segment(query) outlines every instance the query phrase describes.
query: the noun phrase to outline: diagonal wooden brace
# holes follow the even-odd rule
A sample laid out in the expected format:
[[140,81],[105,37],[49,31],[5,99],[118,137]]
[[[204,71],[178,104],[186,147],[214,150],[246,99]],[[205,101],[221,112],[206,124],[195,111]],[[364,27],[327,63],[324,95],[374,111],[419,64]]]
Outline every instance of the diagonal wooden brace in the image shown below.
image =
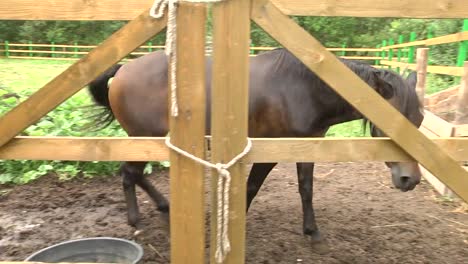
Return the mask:
[[48,83],[22,103],[5,114],[0,120],[0,147],[28,127],[36,122],[64,101],[76,93],[107,69],[119,61],[148,40],[165,28],[166,24],[166,17],[163,19],[155,19],[149,16],[149,9],[148,9],[111,36],[105,41]]
[[[333,89],[383,131],[399,146],[428,170],[442,181],[464,200],[468,202],[468,173],[442,149],[424,135],[399,112],[341,62],[331,53],[324,48],[321,43],[279,10],[273,3],[267,0],[253,0],[251,18],[268,33],[290,51]],[[362,91],[356,94],[356,90]]]

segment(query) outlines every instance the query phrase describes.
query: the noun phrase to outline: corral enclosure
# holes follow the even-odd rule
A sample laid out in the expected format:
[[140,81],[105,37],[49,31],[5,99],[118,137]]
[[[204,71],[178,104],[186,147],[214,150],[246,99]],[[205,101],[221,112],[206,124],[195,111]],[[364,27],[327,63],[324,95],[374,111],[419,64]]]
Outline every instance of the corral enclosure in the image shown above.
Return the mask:
[[[400,16],[409,17],[468,17],[468,5],[463,1],[440,1],[429,4],[421,1],[403,1],[396,4],[392,1],[350,1],[336,2],[331,8],[326,1],[275,1],[271,3],[267,1],[252,1],[252,18],[305,63],[310,68],[324,79],[390,136],[386,139],[335,140],[309,139],[256,139],[246,161],[255,162],[279,161],[284,162],[309,161],[327,162],[348,161],[399,161],[415,159],[454,190],[460,197],[466,199],[468,182],[467,174],[456,160],[466,160],[465,140],[452,138],[433,141],[428,139],[404,119],[398,119],[401,115],[342,66],[338,65],[329,53],[317,42],[298,28],[286,15]],[[162,139],[40,138],[22,138],[9,140],[79,89],[111,65],[115,63],[165,26],[163,21],[151,19],[144,10],[151,4],[150,0],[147,6],[122,9],[125,14],[118,17],[132,19],[142,12],[137,18],[48,84],[44,88],[0,120],[0,139],[2,144],[7,143],[2,149],[2,158],[11,159],[116,160],[166,160],[169,154]],[[204,169],[187,160],[178,160],[171,154],[172,167],[178,168],[176,172],[171,171],[171,185],[179,187],[171,190],[173,210],[180,218],[171,217],[171,259],[174,264],[188,261],[202,263],[205,257],[205,232],[204,192],[197,191],[205,188],[202,179]],[[233,95],[229,88],[234,86],[245,93],[246,67],[245,63],[248,56],[248,19],[250,2],[229,0],[215,8],[215,33],[224,36],[214,40],[214,57],[230,61],[229,67],[216,69],[218,74],[235,73],[244,75],[231,79],[215,79],[225,90],[216,95],[220,102],[236,99],[235,105],[246,106],[247,96]],[[246,132],[246,109],[226,104],[216,105],[219,115],[213,118],[212,157],[219,160],[232,157],[244,147]],[[31,1],[15,1],[16,5],[0,8],[0,16],[6,19],[18,19],[21,12],[12,11],[22,5],[32,9],[32,17],[29,13],[26,19],[70,19],[73,13],[74,19],[97,19],[96,14],[102,15],[103,19],[115,19],[120,10],[110,9],[111,2],[100,11],[100,5],[90,5],[83,9],[73,9],[84,4],[80,1],[60,6],[60,12],[54,13],[51,3],[26,5]],[[231,213],[238,217],[231,217],[230,232],[233,248],[226,263],[244,263],[245,224],[244,220],[245,186],[241,164],[233,168],[234,186],[231,195]],[[205,121],[202,115],[192,120],[172,120],[175,133],[171,133],[175,143],[184,139],[187,147],[194,144],[199,146],[197,155],[204,155],[204,136],[200,129]],[[181,33],[194,35],[187,43],[179,42],[180,45],[191,45],[201,54],[204,50],[201,30],[194,29],[195,22],[184,20],[184,11],[188,13],[203,10],[203,5],[182,4],[180,10]],[[467,254],[463,235],[453,243],[453,262],[462,261]],[[190,87],[184,87],[184,81],[179,79],[180,103],[182,107],[194,98],[186,94]],[[466,237],[466,218],[448,220],[455,229]],[[66,145],[72,147],[65,152],[49,152],[51,144]],[[345,88],[350,82],[362,89],[362,94],[350,94]],[[257,220],[262,221],[269,211],[274,211],[277,204],[273,203],[260,213]],[[176,175],[185,169],[196,171],[192,179]],[[191,129],[193,125],[193,140],[179,133],[180,129]],[[179,62],[179,68],[197,66],[200,61],[195,60],[191,62]],[[223,122],[228,115],[233,116],[232,126],[229,131]],[[44,100],[33,113],[26,110],[40,100]],[[223,15],[240,10],[238,17],[226,19]],[[238,29],[239,35],[227,35],[226,28]],[[343,262],[361,260],[350,254],[350,259],[336,260]],[[202,26],[203,15],[198,15],[195,20]],[[386,227],[374,227],[380,230],[395,227],[389,222]],[[398,129],[391,125],[390,120],[398,120]],[[445,224],[442,214],[433,218]],[[435,224],[423,216],[421,223]],[[136,38],[130,41],[125,34],[130,32]],[[187,80],[192,81],[196,76],[179,76]],[[291,148],[301,149],[298,153],[288,153]],[[274,228],[262,231],[269,235],[274,232]],[[408,221],[414,220],[420,214],[413,214]],[[417,192],[406,195],[410,201]],[[54,209],[65,207],[61,206],[43,206]],[[129,6],[141,4],[126,1]],[[100,195],[98,199],[106,200],[106,195]],[[335,70],[342,79],[336,80]],[[393,222],[405,217],[400,214]],[[182,216],[188,217],[194,221],[183,220]],[[354,219],[344,218],[343,224]],[[240,133],[230,133],[234,129],[239,129]],[[401,211],[397,206],[391,212]],[[444,229],[440,234],[447,234],[448,230]],[[73,194],[78,198],[84,193]],[[128,9],[136,12],[132,16]],[[362,100],[369,97],[376,100]],[[351,191],[345,187],[341,191]],[[430,212],[433,207],[421,214]],[[232,137],[231,141],[222,139]],[[288,215],[285,210],[281,215]],[[346,244],[339,251],[345,250]],[[148,213],[155,218],[159,216]]]

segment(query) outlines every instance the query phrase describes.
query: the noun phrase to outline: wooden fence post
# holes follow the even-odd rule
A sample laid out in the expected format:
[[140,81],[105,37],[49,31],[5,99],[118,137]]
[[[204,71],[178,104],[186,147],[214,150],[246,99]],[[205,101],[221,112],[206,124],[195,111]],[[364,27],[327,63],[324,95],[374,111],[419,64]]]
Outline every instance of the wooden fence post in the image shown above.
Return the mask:
[[468,62],[464,62],[464,73],[461,80],[461,86],[460,86],[458,95],[456,111],[454,123],[458,125],[459,124],[464,124],[468,123]]
[[[212,108],[212,154],[212,163],[226,163],[243,151],[247,143],[248,129],[248,88],[249,72],[248,68],[249,56],[250,14],[250,0],[230,0],[214,5],[213,10],[213,62],[212,97],[217,99],[211,101]],[[229,223],[228,233],[231,249],[223,263],[228,264],[240,264],[245,263],[246,201],[246,184],[245,165],[241,161],[230,168],[231,178],[231,187],[229,191]],[[211,228],[210,263],[215,263],[217,234],[217,219],[216,215],[217,201],[222,197],[217,197],[217,185],[218,177],[217,172],[213,170],[212,184]]]
[[428,59],[428,54],[429,48],[418,48],[417,51],[417,78],[416,91],[418,95],[419,100],[422,106],[424,106],[424,102],[426,86],[427,65]]
[[[388,52],[388,59],[389,61],[393,61],[394,52],[392,48],[390,48]],[[389,39],[388,43],[390,47],[391,46],[394,45],[394,41],[393,39]],[[391,65],[387,67],[390,69],[393,67]]]
[[[171,116],[171,104],[169,104],[170,130],[171,142],[177,147],[186,151],[199,158],[204,159],[206,102],[205,79],[205,58],[204,49],[206,9],[206,4],[200,4],[181,2],[177,11],[177,70],[177,84],[178,116]],[[170,175],[170,196],[171,206],[170,211],[171,263],[177,264],[182,263],[188,263],[201,264],[205,263],[205,234],[204,179],[205,170],[204,166],[171,150],[170,157],[171,164]],[[167,99],[171,98],[171,93]]]

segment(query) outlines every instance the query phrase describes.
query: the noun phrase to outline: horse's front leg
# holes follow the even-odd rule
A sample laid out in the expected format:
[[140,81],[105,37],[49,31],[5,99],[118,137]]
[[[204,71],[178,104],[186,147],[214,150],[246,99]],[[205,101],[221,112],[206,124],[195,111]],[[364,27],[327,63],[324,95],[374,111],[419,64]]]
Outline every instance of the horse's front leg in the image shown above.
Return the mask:
[[311,237],[312,242],[318,242],[322,241],[322,238],[316,223],[314,210],[313,205],[313,177],[314,163],[296,163],[297,168],[298,182],[299,191],[301,198],[303,213],[303,233]]
[[258,192],[261,187],[267,176],[271,171],[277,164],[278,163],[254,163],[249,174],[247,184],[247,201],[246,210],[248,211],[249,208],[254,198]]

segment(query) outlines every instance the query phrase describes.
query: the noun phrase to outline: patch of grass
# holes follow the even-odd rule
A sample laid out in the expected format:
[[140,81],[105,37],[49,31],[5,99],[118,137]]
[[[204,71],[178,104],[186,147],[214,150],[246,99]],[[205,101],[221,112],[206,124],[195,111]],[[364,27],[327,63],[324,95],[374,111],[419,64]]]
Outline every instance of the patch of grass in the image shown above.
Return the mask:
[[335,125],[330,128],[327,132],[326,136],[329,137],[370,137],[369,130],[370,129],[366,129],[365,134],[363,128],[362,120],[355,120],[348,122],[344,123]]
[[[85,107],[94,104],[87,90],[83,89],[64,102],[36,123],[25,130],[22,135],[35,136],[127,136],[124,130],[115,122],[105,129],[93,132],[89,131],[85,132],[82,128],[92,120],[89,116],[95,112]],[[0,70],[0,96],[13,93],[21,98],[10,97],[0,101],[0,115],[4,114],[54,78],[69,66],[70,62],[54,61],[46,61],[7,59],[1,59],[2,68]],[[51,172],[55,172],[63,180],[71,179],[79,175],[86,177],[92,177],[96,175],[112,175],[118,170],[119,162],[87,162],[65,161],[38,161],[16,160],[0,160],[0,184],[22,184],[27,183]],[[151,173],[151,162],[144,172]]]

